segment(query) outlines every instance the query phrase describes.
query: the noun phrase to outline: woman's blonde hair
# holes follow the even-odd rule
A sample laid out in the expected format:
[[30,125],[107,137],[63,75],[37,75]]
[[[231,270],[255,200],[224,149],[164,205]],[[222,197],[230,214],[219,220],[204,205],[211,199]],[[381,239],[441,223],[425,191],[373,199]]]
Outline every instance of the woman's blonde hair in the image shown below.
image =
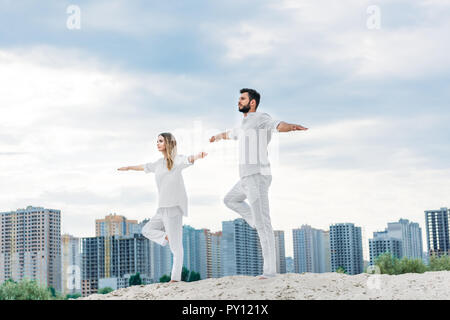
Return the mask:
[[170,133],[167,132],[159,134],[164,138],[165,145],[166,151],[165,149],[166,155],[167,166],[168,170],[172,170],[174,164],[174,160],[177,154],[177,146],[175,137]]

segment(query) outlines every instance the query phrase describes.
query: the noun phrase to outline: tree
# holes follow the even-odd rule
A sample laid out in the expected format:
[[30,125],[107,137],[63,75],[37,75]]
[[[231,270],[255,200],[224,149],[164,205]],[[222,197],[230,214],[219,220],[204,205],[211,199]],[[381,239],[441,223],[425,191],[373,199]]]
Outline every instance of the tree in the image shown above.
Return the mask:
[[193,271],[191,271],[190,274],[188,282],[191,282],[200,280],[200,273]]
[[421,259],[408,259],[407,257],[403,257],[399,262],[399,266],[398,270],[399,274],[410,273],[422,273],[426,272],[428,268],[427,267],[423,262]]
[[407,273],[423,273],[429,270],[426,266],[421,259],[410,259],[405,256],[401,260],[394,256],[389,252],[385,252],[377,257],[375,260],[375,264],[380,268],[380,274],[386,274],[395,275]]
[[377,257],[375,260],[375,265],[377,265],[380,269],[380,273],[383,274],[388,274],[392,275],[399,274],[401,270],[400,261],[389,252],[385,252]]
[[50,286],[49,288],[48,288],[52,296],[52,297],[56,297],[56,292],[54,288]]
[[[201,279],[199,273],[194,271],[190,271],[185,267],[183,266],[182,270],[181,281],[188,282],[197,281]],[[159,280],[161,283],[164,282],[168,282],[172,279],[167,275],[163,275]]]
[[187,268],[183,266],[182,270],[181,281],[188,281],[189,273],[190,273],[188,269]]
[[132,275],[129,279],[129,286],[140,285],[142,284],[142,280],[140,276],[140,273],[138,272],[134,275]]
[[51,292],[47,287],[42,285],[38,283],[34,280],[28,279],[23,279],[17,282],[11,279],[9,279],[0,285],[0,300],[51,300],[56,298],[52,297]]
[[171,280],[170,276],[166,275],[163,275],[159,280],[160,284],[161,283],[169,282]]
[[441,257],[437,257],[435,254],[430,257],[429,266],[429,270],[432,271],[442,271],[446,270],[450,271],[450,256],[446,255],[442,255]]
[[115,290],[110,287],[105,287],[103,288],[102,288],[98,290],[98,294],[107,294]]

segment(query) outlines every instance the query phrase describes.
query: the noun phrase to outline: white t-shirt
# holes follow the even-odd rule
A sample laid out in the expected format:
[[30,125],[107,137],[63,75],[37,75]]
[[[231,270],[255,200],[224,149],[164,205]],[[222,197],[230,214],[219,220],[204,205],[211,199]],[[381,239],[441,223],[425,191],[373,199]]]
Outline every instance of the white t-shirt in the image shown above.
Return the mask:
[[188,157],[184,155],[177,155],[174,160],[174,167],[169,171],[167,167],[167,163],[165,159],[161,158],[154,162],[144,164],[144,173],[154,172],[159,194],[158,207],[165,207],[180,206],[183,212],[183,216],[187,216],[188,211],[187,208],[187,196],[183,178],[181,172],[183,169],[194,164],[189,162]]
[[276,130],[277,126],[281,121],[272,119],[270,115],[266,113],[254,112],[249,112],[246,117],[244,117],[240,126],[230,130],[228,134],[231,139],[239,140],[239,173],[241,178],[247,176],[258,173],[265,175],[271,175],[270,164],[268,158],[268,153],[267,148],[272,136],[272,131]]

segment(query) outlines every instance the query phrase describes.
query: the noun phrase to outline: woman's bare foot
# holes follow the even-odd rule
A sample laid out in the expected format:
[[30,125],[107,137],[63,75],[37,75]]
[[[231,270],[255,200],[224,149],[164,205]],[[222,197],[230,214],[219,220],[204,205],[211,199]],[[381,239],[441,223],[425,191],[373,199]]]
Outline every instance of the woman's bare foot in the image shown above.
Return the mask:
[[170,280],[169,283],[179,282],[177,280]]
[[165,241],[166,239],[169,243],[168,237],[166,234]]

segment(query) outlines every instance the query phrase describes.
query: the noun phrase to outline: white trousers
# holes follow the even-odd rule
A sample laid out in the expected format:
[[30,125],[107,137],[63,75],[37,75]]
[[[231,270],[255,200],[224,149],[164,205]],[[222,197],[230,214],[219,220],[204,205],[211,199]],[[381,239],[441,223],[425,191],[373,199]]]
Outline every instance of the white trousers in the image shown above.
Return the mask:
[[[260,240],[264,264],[263,269],[263,276],[268,277],[273,277],[276,273],[276,263],[275,240],[274,234],[271,223],[270,214],[268,194],[268,190],[272,180],[272,176],[268,175],[254,174],[255,175],[246,176],[240,179],[224,198],[224,202],[226,206],[241,215],[251,227],[256,228]],[[247,197],[249,201],[249,205],[245,200]]]
[[[152,217],[148,223],[146,223],[142,229],[142,234],[147,238],[163,246],[167,245],[167,241],[169,243],[170,249],[173,255],[173,262],[171,274],[171,280],[181,281],[181,277],[183,262],[182,222],[183,213],[180,207],[176,206],[174,207],[162,207],[158,208],[157,213]],[[166,235],[170,241],[165,240]]]

